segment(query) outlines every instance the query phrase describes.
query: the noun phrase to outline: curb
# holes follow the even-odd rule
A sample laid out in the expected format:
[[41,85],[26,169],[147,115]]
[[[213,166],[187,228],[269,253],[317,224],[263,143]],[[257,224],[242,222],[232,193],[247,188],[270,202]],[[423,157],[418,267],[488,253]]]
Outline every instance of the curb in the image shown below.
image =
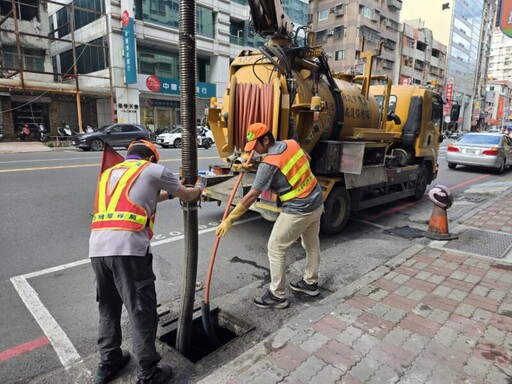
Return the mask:
[[253,347],[220,368],[208,376],[201,379],[197,384],[225,384],[239,375],[246,369],[252,366],[271,352],[283,348],[285,344],[299,332],[335,309],[348,298],[364,287],[375,281],[402,264],[411,257],[426,247],[420,244],[413,244],[384,264],[367,273],[319,302],[319,304],[311,307],[301,314],[291,319],[281,328],[265,338]]

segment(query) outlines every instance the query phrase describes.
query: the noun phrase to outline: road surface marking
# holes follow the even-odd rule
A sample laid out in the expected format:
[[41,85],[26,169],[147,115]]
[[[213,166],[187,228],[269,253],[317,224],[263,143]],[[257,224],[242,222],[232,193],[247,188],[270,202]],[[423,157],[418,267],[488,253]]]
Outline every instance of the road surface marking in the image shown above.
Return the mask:
[[[10,279],[27,308],[30,312],[52,344],[63,366],[67,369],[73,365],[77,365],[84,362],[73,345],[65,333],[40,300],[38,295],[23,276],[18,276]],[[88,369],[82,364],[82,371]]]
[[[91,377],[92,373],[87,369],[81,357],[69,338],[40,300],[38,294],[30,285],[27,280],[33,278],[68,269],[85,264],[90,263],[90,258],[82,260],[17,276],[10,279],[16,290],[30,312],[46,336],[12,348],[0,353],[0,362],[12,358],[40,347],[44,345],[51,344],[58,356],[63,366],[68,370],[76,367],[79,371],[80,376],[84,375]],[[171,238],[151,242],[152,247],[184,239],[184,235],[178,235]],[[262,216],[257,216],[235,222],[234,225],[238,225],[260,219]],[[199,235],[215,231],[218,226],[214,226],[209,228],[198,231]]]
[[45,336],[38,339],[35,339],[26,343],[13,347],[2,352],[0,352],[0,362],[8,360],[14,357],[31,351],[46,345],[50,344],[50,341],[47,336]]
[[[101,166],[100,162],[95,164],[91,164],[69,165],[51,166],[39,167],[26,168],[8,169],[0,170],[0,173],[7,173],[18,172],[31,171],[50,170],[63,169],[74,168],[97,167],[99,168]],[[183,160],[180,158],[178,159],[172,159],[162,160],[158,163],[171,162],[180,162]],[[201,157],[197,160],[204,160],[219,159],[218,157]],[[64,162],[67,159],[63,159]]]

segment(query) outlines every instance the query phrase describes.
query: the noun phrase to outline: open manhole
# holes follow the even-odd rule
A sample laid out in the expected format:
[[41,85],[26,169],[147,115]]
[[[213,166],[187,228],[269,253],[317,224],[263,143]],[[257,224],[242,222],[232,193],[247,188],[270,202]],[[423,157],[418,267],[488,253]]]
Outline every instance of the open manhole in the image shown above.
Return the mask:
[[449,242],[443,247],[445,248],[468,252],[484,256],[500,259],[504,257],[512,246],[512,236],[510,235],[473,229],[469,229],[458,234],[458,239]]
[[[217,308],[211,310],[210,313],[214,331],[220,345],[215,345],[209,338],[204,328],[202,316],[200,307],[194,310],[193,316],[189,349],[189,356],[184,356],[194,363],[198,362],[205,357],[218,350],[252,330],[253,326]],[[176,347],[177,332],[179,319],[177,318],[161,325],[158,334],[159,340],[175,349]]]

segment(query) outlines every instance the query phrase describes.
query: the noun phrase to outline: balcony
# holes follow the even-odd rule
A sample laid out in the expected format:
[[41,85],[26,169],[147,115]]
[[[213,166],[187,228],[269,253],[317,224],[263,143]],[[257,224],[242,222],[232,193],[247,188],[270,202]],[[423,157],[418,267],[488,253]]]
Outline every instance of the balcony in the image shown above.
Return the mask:
[[392,11],[400,11],[402,8],[402,1],[400,0],[387,0],[387,2],[388,8]]

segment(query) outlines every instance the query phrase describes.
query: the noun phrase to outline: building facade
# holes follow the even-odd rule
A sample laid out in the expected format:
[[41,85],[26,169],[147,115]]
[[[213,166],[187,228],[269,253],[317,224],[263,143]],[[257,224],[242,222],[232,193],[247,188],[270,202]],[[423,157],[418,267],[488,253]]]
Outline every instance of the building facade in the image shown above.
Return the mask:
[[321,45],[328,55],[330,68],[335,71],[353,72],[358,73],[362,72],[364,63],[360,60],[361,44],[364,37],[365,45],[364,50],[377,49],[381,41],[383,45],[381,56],[376,61],[376,72],[390,76],[395,83],[398,79],[399,65],[397,52],[398,48],[400,26],[399,22],[402,5],[402,0],[363,0],[356,2],[348,0],[312,0],[309,6],[310,16],[310,23],[315,34],[315,45]]
[[488,77],[491,79],[512,81],[512,60],[509,59],[512,57],[512,38],[505,35],[502,31],[494,27],[492,35],[491,48],[489,54],[489,62]]
[[[91,61],[78,62],[80,74],[89,74],[88,85],[111,88],[113,98],[97,98],[98,124],[106,124],[112,121],[138,123],[153,131],[170,128],[181,124],[180,112],[179,23],[179,0],[140,0],[116,2],[97,0],[87,0],[87,7],[104,10],[105,16],[97,18],[92,15],[82,22],[75,23],[74,37],[91,45]],[[249,9],[247,0],[199,0],[196,4],[197,98],[197,119],[204,117],[205,107],[209,106],[211,96],[221,98],[228,83],[230,62],[244,49],[256,48],[265,42],[262,38],[251,33],[249,22]],[[51,8],[50,19],[60,38],[73,38],[71,29],[65,29],[66,21],[70,19],[69,8],[64,6],[56,6]],[[52,47],[53,60],[59,72],[64,72],[72,63],[72,52],[59,42],[53,42]],[[285,5],[296,25],[307,20],[307,2],[290,0]],[[128,29],[129,22],[124,19],[125,10],[133,20],[133,31],[131,35]],[[109,47],[108,51],[100,49],[102,43]],[[82,0],[73,0],[73,4],[78,5]]]
[[485,119],[486,127],[490,128],[493,127],[503,128],[510,127],[512,130],[512,82],[505,80],[489,80],[487,84],[486,100],[485,105]]
[[444,88],[446,80],[446,70],[447,46],[436,40],[433,33],[430,29],[424,27],[424,22],[421,20],[412,20],[410,21],[404,21],[402,25],[403,31],[401,35],[400,50],[400,84],[431,85],[441,92]]

